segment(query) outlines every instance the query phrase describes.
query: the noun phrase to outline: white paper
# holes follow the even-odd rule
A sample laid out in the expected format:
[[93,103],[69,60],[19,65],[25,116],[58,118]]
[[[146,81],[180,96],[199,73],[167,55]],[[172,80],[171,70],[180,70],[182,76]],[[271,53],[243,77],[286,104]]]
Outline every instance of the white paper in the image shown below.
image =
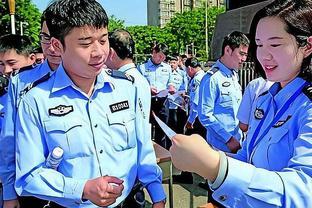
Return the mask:
[[168,90],[166,89],[164,90],[159,91],[156,95],[156,97],[166,97],[168,94]]
[[172,139],[176,134],[172,129],[163,122],[160,118],[156,116],[154,112],[152,112],[153,115],[156,121],[164,132],[168,137],[171,141]]

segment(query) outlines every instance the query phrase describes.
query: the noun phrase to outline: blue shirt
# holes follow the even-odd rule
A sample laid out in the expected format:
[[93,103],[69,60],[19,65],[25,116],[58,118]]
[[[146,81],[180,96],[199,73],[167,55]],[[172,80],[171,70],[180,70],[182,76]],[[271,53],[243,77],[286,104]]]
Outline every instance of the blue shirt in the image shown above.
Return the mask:
[[[30,195],[47,200],[54,201],[65,207],[97,207],[89,201],[82,202],[83,189],[87,180],[107,175],[118,177],[124,180],[124,189],[121,196],[111,207],[115,206],[125,199],[138,178],[147,189],[154,203],[165,199],[165,194],[162,185],[162,171],[157,165],[150,134],[148,121],[144,118],[138,104],[137,88],[129,80],[110,77],[104,69],[97,77],[92,95],[89,97],[74,84],[65,72],[61,64],[49,80],[38,85],[23,96],[19,107],[16,125],[17,143],[16,164],[16,189],[18,194],[25,195]],[[57,171],[45,166],[45,162],[48,155],[56,147],[60,147],[65,151]]]
[[[168,86],[171,85],[176,89],[176,92],[180,92],[181,93],[186,91],[188,86],[188,79],[186,73],[186,72],[179,68],[175,69],[177,70],[171,70]],[[169,98],[175,98],[171,96],[168,97],[169,103],[169,109],[177,109],[178,107],[177,105],[172,102],[174,102],[180,104],[183,102],[183,98],[180,96],[173,100]]]
[[198,109],[197,111],[199,100],[199,91],[200,83],[205,74],[206,73],[202,70],[199,70],[194,76],[192,80],[190,82],[189,87],[190,105],[190,109],[188,118],[188,122],[193,124],[198,115]]
[[16,199],[17,195],[14,188],[15,176],[15,122],[17,109],[20,99],[21,95],[21,91],[25,89],[29,85],[51,71],[47,61],[43,63],[35,66],[31,69],[19,72],[15,75],[11,76],[9,85],[8,87],[7,100],[5,104],[6,114],[3,120],[1,135],[0,140],[0,147],[6,147],[4,148],[0,148],[0,177],[3,183],[4,200]]
[[207,130],[207,142],[215,148],[227,152],[231,151],[226,144],[232,136],[239,141],[242,137],[242,133],[238,125],[239,122],[236,116],[242,96],[241,88],[238,82],[236,71],[229,69],[218,60],[210,72],[208,71],[200,83],[199,99],[198,116],[201,123]]
[[[1,133],[2,125],[5,115],[5,105],[7,98],[7,93],[6,93],[1,96],[0,97],[0,131]],[[0,150],[1,152],[1,147]]]
[[140,97],[139,104],[140,109],[142,110],[143,116],[145,118],[149,121],[150,114],[151,100],[151,93],[149,85],[147,81],[138,70],[133,62],[129,64],[127,64],[118,69],[118,70],[126,73],[130,75],[134,78],[134,84],[137,88],[139,97]]
[[239,159],[228,158],[228,173],[226,178],[222,185],[214,192],[213,197],[219,201],[227,207],[281,207],[285,208],[300,207],[312,207],[312,133],[312,103],[310,98],[306,94],[302,93],[298,96],[275,124],[270,128],[268,132],[253,149],[249,149],[251,138],[260,121],[258,112],[262,109],[263,111],[268,113],[256,141],[271,122],[276,113],[284,104],[300,87],[305,81],[300,78],[296,78],[280,90],[279,83],[275,83],[269,90],[267,94],[258,97],[253,109],[253,114],[250,120],[250,128],[248,132],[247,137],[242,148],[234,158]]
[[146,78],[149,83],[150,86],[156,88],[158,92],[166,89],[169,81],[171,70],[171,66],[163,62],[158,65],[153,64],[153,63],[150,58],[148,61],[143,64],[139,66],[139,70],[144,77]]
[[241,123],[245,124],[249,124],[250,116],[253,104],[259,95],[260,95],[269,89],[273,83],[269,81],[265,80],[261,77],[259,77],[249,82],[245,89],[239,108],[237,115],[237,117]]

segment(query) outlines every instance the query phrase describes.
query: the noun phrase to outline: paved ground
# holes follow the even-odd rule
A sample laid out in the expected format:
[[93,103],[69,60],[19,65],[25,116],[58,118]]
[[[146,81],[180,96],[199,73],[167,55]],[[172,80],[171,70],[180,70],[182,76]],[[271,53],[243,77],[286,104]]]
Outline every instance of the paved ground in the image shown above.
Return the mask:
[[[174,184],[173,187],[173,202],[174,200],[173,207],[176,208],[196,208],[201,205],[205,204],[207,200],[207,191],[197,186],[198,183],[203,180],[202,178],[194,174],[193,173],[194,179],[193,184]],[[163,185],[165,189],[167,196],[169,196],[168,188],[168,184],[164,183]],[[150,208],[152,207],[150,203],[148,203],[146,207],[146,208]],[[169,204],[167,199],[167,201],[166,208],[169,208]],[[148,194],[146,194],[147,198],[148,202],[150,202],[150,200],[148,196]]]

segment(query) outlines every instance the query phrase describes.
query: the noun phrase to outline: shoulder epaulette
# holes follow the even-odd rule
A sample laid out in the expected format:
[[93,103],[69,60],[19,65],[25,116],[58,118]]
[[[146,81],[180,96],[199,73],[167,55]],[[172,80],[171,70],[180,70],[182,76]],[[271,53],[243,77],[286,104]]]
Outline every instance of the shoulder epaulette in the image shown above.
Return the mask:
[[50,72],[48,73],[42,77],[26,86],[20,93],[20,95],[23,95],[27,93],[27,92],[41,83],[45,82],[46,81],[50,78],[51,75]]
[[260,97],[266,95],[269,91],[268,90],[262,93],[257,97]]
[[115,78],[125,79],[132,82],[133,84],[134,82],[134,77],[124,72],[116,70],[110,70],[110,69],[106,71],[108,75],[109,75]]
[[216,73],[219,69],[219,67],[214,67],[207,71],[208,74],[212,75]]
[[12,72],[12,76],[16,76],[18,74],[22,72],[27,71],[34,69],[37,65],[35,64],[31,65],[28,66],[24,67],[23,67],[18,70],[16,70]]
[[304,90],[302,90],[305,95],[311,100],[312,100],[312,84],[311,84],[307,85],[307,86],[302,89]]

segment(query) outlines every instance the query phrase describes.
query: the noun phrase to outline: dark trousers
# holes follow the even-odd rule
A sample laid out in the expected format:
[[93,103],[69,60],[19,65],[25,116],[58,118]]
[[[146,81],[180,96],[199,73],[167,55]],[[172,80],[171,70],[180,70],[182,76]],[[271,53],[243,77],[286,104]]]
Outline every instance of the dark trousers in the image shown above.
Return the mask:
[[[168,111],[165,106],[164,103],[166,99],[167,98],[161,98],[153,97],[151,101],[151,112],[153,111],[157,117],[158,116],[164,123],[167,123],[168,121]],[[164,132],[162,130],[157,123],[152,114],[151,113],[150,120],[150,121],[152,125],[152,138],[155,142],[163,147],[166,147],[166,141]]]
[[116,208],[144,208],[146,203],[145,199],[145,195],[143,190],[143,186],[138,182],[137,182],[132,189],[130,193],[123,202],[119,204]]
[[206,138],[206,133],[207,131],[205,127],[203,126],[202,125],[197,117],[193,125],[193,129],[187,129],[186,135],[198,134],[204,138]]
[[24,197],[19,197],[19,201],[20,205],[21,208],[44,208],[42,207],[49,208],[65,208],[53,202],[51,202],[37,198],[28,196],[27,197],[23,196]]

